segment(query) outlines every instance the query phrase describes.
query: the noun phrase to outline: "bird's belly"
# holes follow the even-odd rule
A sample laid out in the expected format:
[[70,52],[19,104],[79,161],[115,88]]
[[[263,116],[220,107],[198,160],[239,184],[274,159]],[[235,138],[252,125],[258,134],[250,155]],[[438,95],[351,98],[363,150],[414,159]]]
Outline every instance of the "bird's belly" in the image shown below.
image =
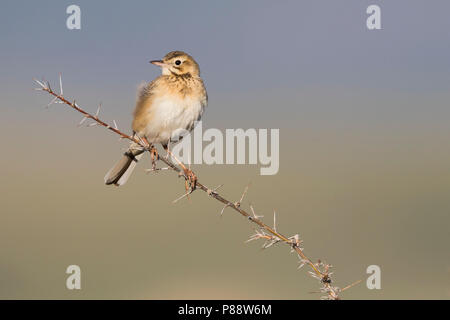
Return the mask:
[[200,100],[191,98],[177,99],[171,99],[166,97],[153,101],[151,109],[148,114],[148,118],[149,120],[144,133],[148,140],[153,143],[167,143],[171,137],[176,139],[177,136],[185,134],[187,129],[189,132],[193,127],[195,121],[199,120],[203,112],[204,107]]

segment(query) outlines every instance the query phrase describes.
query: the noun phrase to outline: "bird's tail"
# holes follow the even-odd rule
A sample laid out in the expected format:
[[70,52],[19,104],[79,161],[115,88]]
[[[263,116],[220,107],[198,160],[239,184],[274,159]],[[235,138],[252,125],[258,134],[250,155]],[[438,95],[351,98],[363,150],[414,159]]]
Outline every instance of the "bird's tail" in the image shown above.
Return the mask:
[[104,178],[105,184],[108,185],[115,184],[113,185],[120,186],[125,184],[128,179],[133,171],[137,163],[142,156],[144,151],[143,149],[137,149],[132,146],[126,151],[122,157],[107,173]]

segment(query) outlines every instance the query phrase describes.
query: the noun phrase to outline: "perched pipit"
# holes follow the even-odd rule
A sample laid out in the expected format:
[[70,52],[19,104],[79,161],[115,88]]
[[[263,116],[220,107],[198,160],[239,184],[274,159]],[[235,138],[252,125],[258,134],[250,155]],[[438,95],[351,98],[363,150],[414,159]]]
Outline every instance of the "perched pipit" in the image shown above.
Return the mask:
[[[163,74],[139,89],[132,125],[134,135],[149,144],[161,143],[164,149],[168,151],[168,144],[181,138],[183,134],[192,130],[196,121],[200,120],[207,103],[207,93],[201,77],[198,64],[191,56],[181,51],[172,51],[161,60],[149,61],[155,65],[161,67]],[[138,143],[132,143],[122,158],[109,170],[104,179],[107,185],[113,184],[119,186],[125,184],[145,150]],[[180,163],[186,175],[190,178],[195,178],[190,170]],[[152,152],[152,157],[156,156]]]

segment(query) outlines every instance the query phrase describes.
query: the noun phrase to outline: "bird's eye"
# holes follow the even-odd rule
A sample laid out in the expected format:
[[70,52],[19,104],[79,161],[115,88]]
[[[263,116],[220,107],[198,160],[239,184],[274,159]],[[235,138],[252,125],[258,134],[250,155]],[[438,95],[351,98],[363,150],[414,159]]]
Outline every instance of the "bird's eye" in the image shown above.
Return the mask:
[[181,61],[180,60],[176,60],[175,63],[176,65],[180,65],[181,63]]

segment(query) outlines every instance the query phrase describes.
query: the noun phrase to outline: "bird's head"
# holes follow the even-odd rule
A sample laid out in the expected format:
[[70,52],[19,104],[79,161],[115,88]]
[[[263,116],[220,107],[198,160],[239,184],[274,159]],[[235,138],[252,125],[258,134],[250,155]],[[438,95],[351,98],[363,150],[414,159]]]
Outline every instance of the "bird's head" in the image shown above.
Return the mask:
[[162,75],[175,75],[180,76],[184,75],[199,76],[200,72],[199,66],[195,60],[188,54],[184,52],[180,51],[172,51],[165,55],[162,60],[153,60],[149,62],[162,68]]

